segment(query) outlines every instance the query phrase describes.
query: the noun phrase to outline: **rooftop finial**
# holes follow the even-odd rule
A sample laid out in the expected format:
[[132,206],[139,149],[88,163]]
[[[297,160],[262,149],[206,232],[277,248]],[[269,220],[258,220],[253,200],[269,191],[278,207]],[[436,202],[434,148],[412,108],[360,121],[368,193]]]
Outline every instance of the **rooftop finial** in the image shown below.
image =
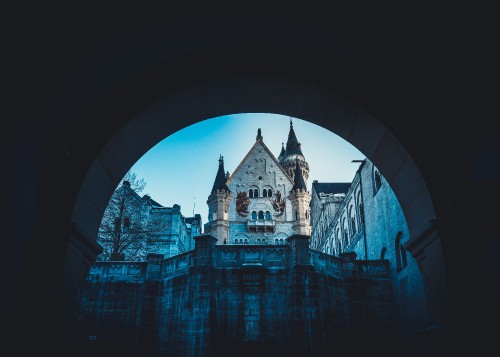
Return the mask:
[[219,166],[223,165],[223,157],[224,156],[220,155],[219,160]]
[[290,126],[292,129],[293,126],[291,116],[290,119]]
[[258,141],[262,141],[263,138],[261,134],[261,128],[258,128],[258,131],[256,139]]

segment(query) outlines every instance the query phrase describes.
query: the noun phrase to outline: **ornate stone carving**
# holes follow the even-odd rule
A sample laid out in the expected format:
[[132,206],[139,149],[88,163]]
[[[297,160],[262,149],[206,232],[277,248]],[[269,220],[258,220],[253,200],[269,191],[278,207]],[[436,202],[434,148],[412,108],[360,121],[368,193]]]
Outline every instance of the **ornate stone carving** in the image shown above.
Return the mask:
[[277,190],[275,194],[275,198],[271,200],[272,205],[275,212],[275,216],[281,216],[284,212],[286,206],[285,201],[285,199],[283,199],[279,190]]
[[247,216],[249,212],[247,209],[249,204],[250,204],[250,200],[247,196],[247,193],[244,191],[237,193],[236,202],[236,209],[237,213],[241,216]]

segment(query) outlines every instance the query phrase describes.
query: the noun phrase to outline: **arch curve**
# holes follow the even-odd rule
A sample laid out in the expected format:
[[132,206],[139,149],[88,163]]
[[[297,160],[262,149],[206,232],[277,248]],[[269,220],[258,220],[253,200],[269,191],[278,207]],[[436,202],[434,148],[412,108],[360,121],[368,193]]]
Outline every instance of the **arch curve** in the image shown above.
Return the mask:
[[[269,77],[241,77],[207,82],[190,86],[178,92],[168,95],[134,115],[108,142],[91,165],[78,194],[72,214],[72,221],[82,227],[91,237],[95,237],[103,211],[113,191],[123,176],[134,163],[152,147],[169,135],[188,126],[207,119],[230,114],[247,112],[280,114],[297,117],[323,127],[338,135],[359,149],[382,173],[393,190],[400,203],[406,218],[411,236],[417,236],[427,228],[435,216],[430,194],[417,167],[406,150],[383,124],[359,107],[340,96],[299,81],[286,80]],[[97,181],[101,189],[95,190]]]

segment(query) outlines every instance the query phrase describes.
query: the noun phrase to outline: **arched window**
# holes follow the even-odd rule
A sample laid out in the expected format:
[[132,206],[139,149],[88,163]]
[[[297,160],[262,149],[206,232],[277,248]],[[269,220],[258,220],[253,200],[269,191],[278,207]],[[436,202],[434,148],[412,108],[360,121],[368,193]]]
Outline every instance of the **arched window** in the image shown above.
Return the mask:
[[337,254],[338,256],[341,252],[341,245],[340,240],[338,240],[336,241],[337,245],[336,243],[337,247]]
[[275,239],[275,245],[278,245],[278,239]]
[[265,189],[263,189],[263,197],[267,197],[267,190]]
[[272,190],[270,189],[268,189],[267,192],[268,197],[272,197]]
[[270,211],[266,211],[265,214],[265,219],[267,220],[271,220],[271,215]]
[[284,243],[283,239],[278,240],[281,242],[278,244],[282,245],[284,244]]
[[348,234],[347,230],[344,230],[343,244],[344,248],[345,249],[348,245]]
[[402,239],[402,232],[398,232],[395,241],[395,248],[396,262],[396,266],[398,271],[406,267],[407,263],[406,250],[405,250],[401,241]]
[[352,236],[354,237],[356,234],[357,233],[355,220],[354,217],[351,217],[351,222]]
[[248,239],[245,239],[244,242],[244,244],[248,244]]
[[253,191],[251,188],[249,191],[249,198],[253,198],[254,197],[253,192]]
[[386,259],[385,258],[385,255],[387,250],[386,247],[383,247],[381,251],[380,258],[382,260]]
[[258,219],[264,219],[264,212],[263,211],[259,211],[258,214]]
[[257,219],[257,215],[256,211],[252,211],[251,215],[252,219],[252,220],[256,220]]
[[261,240],[259,239],[257,239],[257,244],[261,244]]
[[259,197],[259,194],[258,189],[254,189],[254,197]]
[[378,170],[374,169],[373,175],[373,179],[374,195],[376,194],[382,185],[382,181],[381,176]]
[[407,261],[406,250],[403,245],[402,243],[400,246],[401,254],[401,258],[402,268],[405,268],[407,265]]

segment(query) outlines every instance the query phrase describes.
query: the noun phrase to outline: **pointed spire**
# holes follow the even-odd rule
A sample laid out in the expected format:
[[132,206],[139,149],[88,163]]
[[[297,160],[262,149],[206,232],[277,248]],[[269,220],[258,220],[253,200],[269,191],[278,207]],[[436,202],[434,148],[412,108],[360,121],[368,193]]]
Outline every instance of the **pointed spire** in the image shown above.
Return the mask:
[[221,154],[219,160],[219,165],[216,177],[213,186],[211,193],[215,193],[218,190],[225,190],[229,192],[229,190],[226,184],[227,179],[225,174],[223,157]]
[[293,128],[293,124],[291,118],[290,119],[290,129],[286,146],[286,156],[291,155],[302,155],[303,157],[303,154],[301,150],[301,145],[298,141],[295,133]]
[[299,161],[297,159],[296,162],[294,178],[294,185],[292,189],[293,190],[301,189],[303,190],[307,190],[307,189],[302,173],[302,171],[299,165]]
[[261,134],[261,128],[258,128],[258,132],[257,134],[256,141],[262,141],[263,139],[262,135]]
[[282,146],[281,151],[278,157],[278,161],[281,163],[282,160],[285,156],[285,152],[284,143],[282,143]]

